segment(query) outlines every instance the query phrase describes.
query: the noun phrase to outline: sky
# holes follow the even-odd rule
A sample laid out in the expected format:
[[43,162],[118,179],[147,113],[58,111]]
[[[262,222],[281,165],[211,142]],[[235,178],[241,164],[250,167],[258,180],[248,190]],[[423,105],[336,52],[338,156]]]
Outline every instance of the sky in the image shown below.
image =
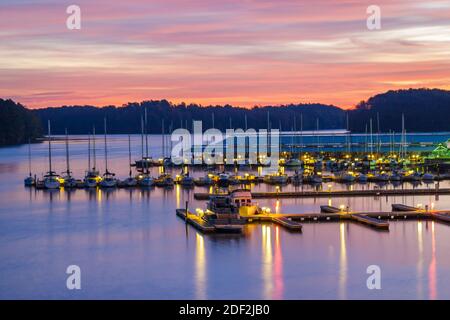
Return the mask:
[[[295,103],[323,103],[349,108],[373,95],[389,90],[424,87],[450,89],[450,0],[335,0],[221,0],[133,0],[121,1],[99,0],[0,0],[0,98],[10,98],[31,108],[66,105],[118,105],[145,100],[166,99],[175,103],[226,104],[246,107]],[[68,30],[66,7],[77,4],[81,10],[81,30]],[[368,30],[366,20],[370,15],[366,11],[370,4],[381,8],[381,30]]]

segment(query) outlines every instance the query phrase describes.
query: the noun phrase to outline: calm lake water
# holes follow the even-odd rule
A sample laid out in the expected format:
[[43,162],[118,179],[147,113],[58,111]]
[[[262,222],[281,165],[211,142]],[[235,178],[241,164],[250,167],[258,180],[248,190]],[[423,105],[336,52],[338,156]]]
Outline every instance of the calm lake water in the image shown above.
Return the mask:
[[[205,203],[193,199],[194,192],[207,192],[207,188],[184,189],[177,186],[170,190],[155,188],[144,190],[139,189],[51,191],[30,189],[23,186],[23,179],[28,173],[28,146],[0,148],[0,298],[5,299],[107,299],[393,299],[450,299],[450,226],[432,221],[391,221],[390,232],[382,232],[354,223],[305,223],[302,234],[291,233],[278,226],[267,224],[249,224],[242,236],[216,235],[202,235],[175,216],[175,210],[189,200],[189,208],[204,207]],[[392,203],[432,205],[436,208],[450,209],[450,196],[415,196],[417,197],[343,198],[332,200],[333,205],[345,204],[356,210],[389,210]],[[320,205],[328,203],[329,199],[260,199],[259,204],[284,213],[318,212]],[[120,177],[125,178],[128,173],[128,141],[126,136],[111,136],[109,140],[110,167]],[[71,166],[75,176],[82,178],[87,167],[87,140],[71,140]],[[39,176],[47,170],[47,144],[34,144],[32,148],[32,170]],[[66,267],[74,264],[81,268],[81,290],[67,290],[66,285]],[[381,269],[381,290],[369,290],[366,285],[368,265],[378,265]],[[54,142],[54,165],[58,173],[65,170],[64,142]],[[150,152],[155,158],[161,155],[161,137],[150,136]],[[140,157],[140,137],[133,136],[133,160]],[[98,166],[103,171],[103,144],[99,137],[97,146]],[[261,184],[255,190],[270,190],[274,187]],[[351,188],[370,188],[374,186],[354,184]],[[332,190],[351,187],[332,184]],[[433,188],[433,185],[420,185],[419,188]],[[155,167],[152,173],[156,176],[159,172]]]

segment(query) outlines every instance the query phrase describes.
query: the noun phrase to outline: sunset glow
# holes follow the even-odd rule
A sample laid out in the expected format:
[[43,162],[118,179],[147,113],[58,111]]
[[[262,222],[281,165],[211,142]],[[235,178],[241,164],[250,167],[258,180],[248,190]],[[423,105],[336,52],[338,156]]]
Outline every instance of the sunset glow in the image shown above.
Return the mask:
[[[0,97],[13,99],[32,108],[77,104],[106,105],[153,99],[165,99],[175,102],[244,106],[314,102],[332,104],[347,108],[378,93],[392,89],[424,87],[450,89],[450,6],[448,1],[388,0],[367,1],[355,0],[334,1],[328,0],[305,1],[299,0],[232,0],[228,1],[196,0],[149,1],[133,0],[122,2],[77,0],[76,4],[81,7],[82,30],[67,30],[66,25],[68,2],[52,0],[3,0],[0,5]],[[366,26],[367,7],[373,3],[381,7],[382,29],[370,31]]]

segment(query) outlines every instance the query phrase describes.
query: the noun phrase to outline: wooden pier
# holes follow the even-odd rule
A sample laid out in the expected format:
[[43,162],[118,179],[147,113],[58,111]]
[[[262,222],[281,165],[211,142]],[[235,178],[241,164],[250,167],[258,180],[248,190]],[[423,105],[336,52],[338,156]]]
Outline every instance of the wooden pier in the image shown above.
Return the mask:
[[[376,230],[389,231],[389,220],[393,221],[398,220],[433,220],[445,223],[450,225],[450,211],[431,211],[419,210],[417,211],[367,212],[352,212],[342,211],[334,213],[298,213],[294,214],[284,213],[264,213],[249,215],[241,215],[241,219],[245,219],[247,224],[257,222],[270,222],[281,226],[289,231],[298,232],[302,232],[303,226],[300,222],[325,222],[348,221],[358,223],[372,228]],[[215,227],[202,219],[196,215],[189,212],[186,219],[185,209],[177,209],[176,214],[188,223],[200,231],[206,233],[212,233],[216,232]]]
[[[432,188],[434,189],[381,189],[359,190],[327,191],[299,191],[277,192],[252,192],[252,198],[316,198],[323,197],[321,198],[336,197],[362,197],[385,196],[392,196],[413,195],[417,196],[424,195],[450,195],[450,188],[442,188],[438,189]],[[208,200],[211,194],[207,193],[195,193],[194,198],[198,200]]]
[[207,222],[196,215],[189,212],[188,213],[186,217],[186,210],[184,209],[176,209],[176,213],[178,217],[182,218],[185,222],[191,225],[195,228],[204,233],[209,233],[216,232],[216,230],[214,226],[208,223]]
[[389,223],[380,219],[368,216],[369,215],[361,214],[352,214],[350,218],[356,221],[376,228],[385,230],[389,230]]
[[432,213],[431,214],[432,218],[436,219],[435,220],[447,223],[450,223],[450,216],[449,212],[434,212]]

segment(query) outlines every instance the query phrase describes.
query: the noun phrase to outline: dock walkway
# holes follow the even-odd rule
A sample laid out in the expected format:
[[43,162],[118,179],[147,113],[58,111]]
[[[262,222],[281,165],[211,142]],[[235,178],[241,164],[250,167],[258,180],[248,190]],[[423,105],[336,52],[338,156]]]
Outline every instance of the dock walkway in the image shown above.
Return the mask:
[[210,224],[196,215],[189,212],[187,216],[186,215],[186,210],[184,209],[176,209],[176,212],[177,216],[181,218],[194,227],[200,231],[204,232],[205,233],[211,233],[216,231],[214,226]]
[[[389,230],[389,221],[412,219],[417,220],[433,220],[445,223],[450,224],[450,211],[430,211],[421,210],[417,211],[401,212],[396,211],[390,212],[349,212],[327,213],[265,213],[249,215],[241,215],[241,219],[245,219],[246,223],[261,222],[268,222],[276,224],[290,231],[298,232],[302,232],[303,226],[300,222],[321,222],[344,221],[351,221],[362,224],[377,230]],[[208,233],[216,232],[215,227],[209,224],[195,214],[188,213],[187,222],[197,229],[203,232]],[[186,221],[185,209],[177,209],[175,214]]]
[[[442,188],[438,189],[432,188],[434,189],[381,189],[359,190],[325,191],[300,191],[278,192],[252,192],[252,198],[309,198],[326,197],[324,198],[333,197],[361,197],[384,196],[411,195],[446,195],[450,194],[450,188]],[[211,194],[207,193],[195,193],[194,198],[198,200],[208,200]]]

